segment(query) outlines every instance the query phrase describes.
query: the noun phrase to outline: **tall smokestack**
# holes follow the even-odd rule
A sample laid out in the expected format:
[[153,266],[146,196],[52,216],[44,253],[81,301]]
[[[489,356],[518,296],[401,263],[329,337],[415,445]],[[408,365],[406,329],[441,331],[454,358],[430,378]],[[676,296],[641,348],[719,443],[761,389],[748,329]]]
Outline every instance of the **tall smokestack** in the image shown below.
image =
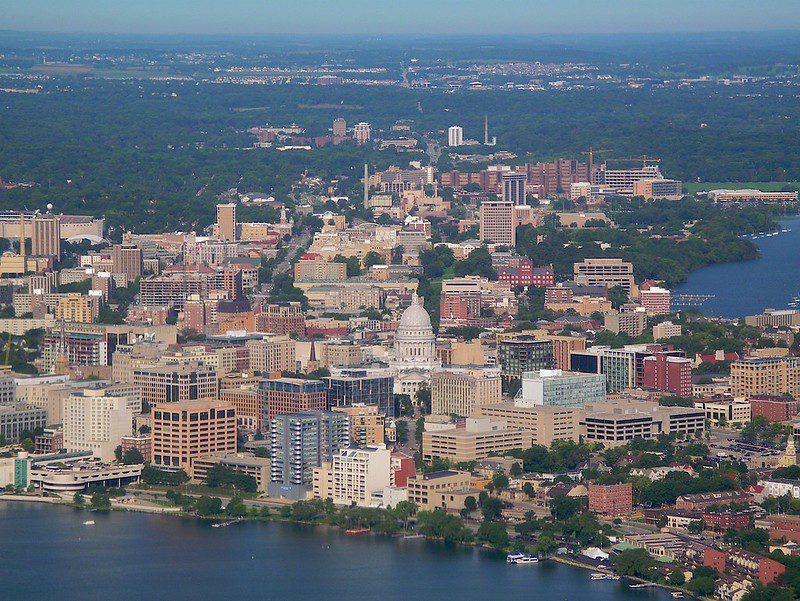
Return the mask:
[[366,162],[364,165],[364,206],[366,209],[368,205],[369,193],[369,176],[368,165]]

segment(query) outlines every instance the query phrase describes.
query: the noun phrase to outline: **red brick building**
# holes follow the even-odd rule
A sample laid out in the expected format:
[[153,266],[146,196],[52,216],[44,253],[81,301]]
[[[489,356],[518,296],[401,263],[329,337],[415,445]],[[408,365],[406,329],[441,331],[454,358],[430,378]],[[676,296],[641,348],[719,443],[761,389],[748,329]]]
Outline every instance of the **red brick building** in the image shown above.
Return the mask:
[[751,417],[762,416],[766,418],[769,422],[781,422],[791,420],[798,412],[798,402],[792,398],[782,397],[754,396],[749,399],[751,410]]
[[712,513],[704,512],[701,517],[709,529],[718,529],[724,532],[730,529],[739,530],[749,527],[752,523],[753,519],[752,514],[748,512],[734,512]]
[[564,287],[560,286],[548,286],[545,292],[545,303],[552,303],[569,302],[573,300],[574,296],[574,292],[572,288],[568,287]]
[[728,569],[735,572],[739,572],[758,579],[765,586],[775,581],[787,569],[784,565],[774,560],[739,549],[734,548],[727,552],[721,551],[710,547],[703,550],[703,565],[715,569],[722,574]]
[[588,487],[589,510],[600,515],[611,517],[623,515],[632,512],[632,483],[623,483],[621,484],[606,485],[590,484]]
[[754,499],[752,494],[742,491],[721,491],[717,492],[703,493],[682,495],[676,498],[675,508],[681,510],[689,510],[687,511],[701,510],[712,505],[728,505],[732,503],[743,503],[747,504],[752,503]]
[[678,396],[685,397],[692,397],[692,361],[686,358],[670,356],[662,353],[657,353],[643,359],[643,376],[642,385],[646,388],[671,392]]
[[121,445],[123,457],[128,450],[137,450],[142,454],[144,462],[151,462],[152,456],[152,440],[150,435],[140,435],[138,436],[123,436],[121,440]]
[[301,304],[297,302],[269,304],[263,306],[260,313],[256,314],[255,319],[255,327],[258,332],[288,335],[296,334],[299,335],[305,335],[306,324]]
[[327,410],[327,395],[325,383],[320,380],[305,380],[293,378],[266,379],[260,384],[265,393],[265,422],[269,424],[274,416],[279,415],[291,414],[303,411]]
[[555,283],[553,267],[551,264],[538,267],[534,267],[533,263],[528,258],[523,258],[516,263],[505,266],[498,269],[498,277],[499,281],[512,287],[517,286],[522,286],[526,287],[531,286],[542,287],[553,286]]
[[800,543],[800,516],[784,514],[780,515],[768,515],[763,520],[768,526],[771,540],[777,540],[783,538],[793,542]]
[[481,309],[481,297],[479,292],[477,293],[446,293],[441,295],[440,300],[440,319],[443,321],[458,320],[465,320],[480,317]]

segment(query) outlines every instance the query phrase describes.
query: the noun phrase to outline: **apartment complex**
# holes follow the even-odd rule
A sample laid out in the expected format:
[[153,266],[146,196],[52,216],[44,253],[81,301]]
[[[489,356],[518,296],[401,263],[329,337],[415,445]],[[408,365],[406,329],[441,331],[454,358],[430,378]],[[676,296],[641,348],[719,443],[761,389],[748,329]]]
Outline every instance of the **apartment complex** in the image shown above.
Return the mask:
[[502,389],[500,368],[494,367],[447,367],[449,368],[434,371],[431,376],[431,413],[447,415],[454,414],[465,417],[473,416],[478,404],[488,404],[499,403],[502,399]]
[[237,424],[235,408],[230,402],[218,400],[189,400],[157,404],[152,409],[152,456],[153,464],[160,469],[171,470],[183,469],[188,474],[192,474],[192,460],[197,457],[214,453],[235,453],[237,449]]
[[657,353],[643,359],[643,374],[642,385],[647,388],[671,392],[677,396],[686,397],[692,397],[692,363],[690,359],[666,355],[661,353]]
[[142,275],[143,265],[143,258],[142,249],[130,243],[112,245],[112,273],[118,273],[125,274],[129,280],[134,280]]
[[216,218],[216,233],[218,238],[227,241],[237,241],[237,228],[236,207],[236,203],[227,203],[225,204],[218,204],[216,208],[217,213]]
[[600,484],[589,484],[588,489],[589,511],[607,517],[616,517],[630,513],[632,510],[632,484],[630,483],[604,485]]
[[342,412],[348,416],[350,425],[350,445],[363,447],[380,445],[385,443],[385,415],[380,413],[377,405],[360,403],[349,406],[334,406],[330,410]]
[[293,414],[300,412],[319,411],[327,409],[327,397],[325,383],[320,380],[305,380],[294,378],[277,378],[262,381],[261,387],[265,395],[265,421],[270,424],[275,416]]
[[263,374],[281,371],[293,371],[297,370],[295,357],[296,345],[295,341],[285,335],[277,335],[266,336],[259,340],[248,340],[245,344],[249,357],[249,370]]
[[73,392],[64,401],[64,412],[63,416],[64,436],[63,444],[67,452],[89,451],[104,461],[112,461],[115,457],[114,451],[121,443],[123,436],[132,434],[134,416],[141,412],[141,400],[135,396],[116,396],[103,389],[84,389]]

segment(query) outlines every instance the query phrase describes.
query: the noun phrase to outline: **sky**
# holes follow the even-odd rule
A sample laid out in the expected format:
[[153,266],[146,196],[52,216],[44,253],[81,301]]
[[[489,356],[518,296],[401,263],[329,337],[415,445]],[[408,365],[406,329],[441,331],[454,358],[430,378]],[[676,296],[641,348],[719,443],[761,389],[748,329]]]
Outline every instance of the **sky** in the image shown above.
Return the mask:
[[785,30],[800,29],[800,0],[0,0],[0,30],[26,31],[173,34],[462,34],[624,33]]

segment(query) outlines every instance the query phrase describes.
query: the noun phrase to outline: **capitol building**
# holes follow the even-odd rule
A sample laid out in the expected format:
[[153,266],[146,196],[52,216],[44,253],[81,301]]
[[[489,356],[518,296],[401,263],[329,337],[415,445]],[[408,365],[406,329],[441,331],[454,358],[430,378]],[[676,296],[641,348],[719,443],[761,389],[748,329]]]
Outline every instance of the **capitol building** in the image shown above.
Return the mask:
[[402,313],[395,336],[394,346],[389,363],[390,368],[395,372],[394,394],[408,394],[413,397],[422,385],[429,385],[431,380],[431,372],[442,364],[437,358],[435,344],[435,336],[429,315],[423,306],[418,295],[413,293],[411,305]]

